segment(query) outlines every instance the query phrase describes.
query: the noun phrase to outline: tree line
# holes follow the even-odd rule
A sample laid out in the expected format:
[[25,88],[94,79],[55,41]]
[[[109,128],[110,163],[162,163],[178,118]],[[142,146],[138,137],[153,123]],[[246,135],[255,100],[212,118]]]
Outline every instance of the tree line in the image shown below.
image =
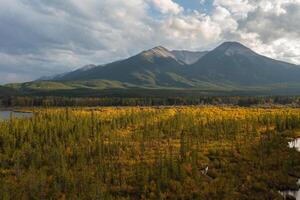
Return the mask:
[[159,97],[140,97],[136,98],[132,97],[56,97],[43,97],[21,96],[16,96],[12,97],[2,97],[0,100],[0,106],[5,107],[23,107],[40,106],[47,107],[82,106],[92,107],[99,106],[171,106],[194,105],[230,105],[243,106],[268,105],[287,105],[297,107],[300,105],[300,97],[279,96],[275,97],[243,97],[239,96],[225,97]]

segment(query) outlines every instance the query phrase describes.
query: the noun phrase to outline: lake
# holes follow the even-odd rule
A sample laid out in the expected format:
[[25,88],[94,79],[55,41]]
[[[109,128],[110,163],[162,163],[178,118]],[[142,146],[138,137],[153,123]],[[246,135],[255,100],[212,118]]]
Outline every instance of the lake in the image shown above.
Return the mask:
[[289,142],[289,147],[292,148],[296,148],[299,152],[300,150],[300,138],[298,139],[297,139],[291,142]]
[[10,119],[10,116],[12,116],[16,118],[18,118],[31,117],[32,115],[32,113],[15,112],[13,112],[15,111],[0,111],[0,120],[5,120]]

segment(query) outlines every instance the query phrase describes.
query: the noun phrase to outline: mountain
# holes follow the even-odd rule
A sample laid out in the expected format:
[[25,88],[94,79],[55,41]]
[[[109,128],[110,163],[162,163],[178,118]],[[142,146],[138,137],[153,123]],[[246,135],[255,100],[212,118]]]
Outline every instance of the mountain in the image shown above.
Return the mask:
[[206,51],[202,52],[195,52],[183,50],[173,50],[172,53],[177,59],[183,62],[188,65],[194,64],[195,63],[205,55],[209,52]]
[[163,47],[159,46],[149,50],[141,52],[141,53],[127,59],[111,63],[106,65],[94,67],[92,69],[81,71],[80,72],[76,71],[69,73],[55,80],[58,81],[74,81],[93,80],[97,79],[118,81],[136,86],[155,87],[159,86],[172,87],[185,87],[189,85],[180,79],[185,79],[180,76],[182,69],[186,64],[182,61],[176,58],[176,56],[170,51]]
[[9,86],[23,90],[59,90],[92,89],[123,89],[127,88],[160,89],[184,89],[214,91],[276,91],[280,94],[281,91],[300,91],[300,67],[296,65],[272,59],[259,54],[253,51],[247,47],[237,42],[225,42],[211,51],[207,52],[194,52],[179,50],[171,51],[161,46],[156,47],[140,53],[131,57],[104,65],[89,65],[71,72],[59,75],[47,81],[38,81],[21,84],[12,84]]
[[86,65],[76,70],[71,72],[67,72],[60,74],[58,74],[50,76],[45,76],[41,77],[35,81],[45,81],[58,80],[67,75],[68,73],[68,75],[73,74],[79,74],[85,71],[87,71],[95,67],[97,67],[97,66],[93,64],[88,64],[90,65]]
[[46,79],[49,80],[59,80],[57,81],[67,79],[72,80],[70,79],[75,79],[80,76],[84,73],[93,69],[94,68],[99,67],[93,64],[88,64],[90,65],[86,65],[81,68],[78,69],[68,73],[66,73],[59,75],[54,76],[52,79]]
[[236,42],[226,42],[215,49],[206,54],[198,61],[189,67],[185,74],[188,79],[197,79],[206,80],[212,82],[219,82],[245,86],[263,85],[283,83],[300,83],[300,70],[299,66],[280,61],[275,60],[258,54],[241,44]]

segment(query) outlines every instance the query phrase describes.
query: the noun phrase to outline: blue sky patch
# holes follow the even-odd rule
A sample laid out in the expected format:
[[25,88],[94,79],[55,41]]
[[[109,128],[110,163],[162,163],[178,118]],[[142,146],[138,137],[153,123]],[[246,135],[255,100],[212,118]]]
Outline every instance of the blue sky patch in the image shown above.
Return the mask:
[[174,2],[175,2],[182,6],[186,10],[197,10],[201,12],[208,13],[208,14],[212,11],[213,7],[213,0],[206,0],[201,3],[201,0],[174,0]]

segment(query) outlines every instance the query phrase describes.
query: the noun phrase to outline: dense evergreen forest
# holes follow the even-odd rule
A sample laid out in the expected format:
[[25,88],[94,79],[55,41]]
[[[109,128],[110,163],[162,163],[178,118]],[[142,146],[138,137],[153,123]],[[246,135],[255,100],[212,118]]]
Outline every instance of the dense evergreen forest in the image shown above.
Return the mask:
[[296,96],[295,97],[287,96],[255,96],[248,97],[246,96],[220,96],[222,97],[207,96],[173,97],[175,96],[165,97],[161,96],[155,97],[147,96],[149,97],[130,97],[126,96],[114,97],[110,96],[104,97],[70,97],[48,96],[43,96],[39,97],[35,96],[9,96],[0,98],[0,107],[34,107],[40,106],[49,107],[53,106],[57,107],[70,106],[85,106],[89,107],[98,106],[172,106],[195,105],[229,105],[244,106],[273,105],[286,105],[296,107],[300,107],[300,97]]
[[93,108],[34,108],[34,117],[22,119],[11,119],[0,122],[0,199],[158,199],[243,200],[251,199],[256,200],[283,199],[279,191],[287,189],[297,189],[297,180],[300,176],[300,152],[288,147],[288,142],[299,136],[300,120],[300,110],[296,108],[249,108],[202,106],[186,106],[157,108],[153,107]]

